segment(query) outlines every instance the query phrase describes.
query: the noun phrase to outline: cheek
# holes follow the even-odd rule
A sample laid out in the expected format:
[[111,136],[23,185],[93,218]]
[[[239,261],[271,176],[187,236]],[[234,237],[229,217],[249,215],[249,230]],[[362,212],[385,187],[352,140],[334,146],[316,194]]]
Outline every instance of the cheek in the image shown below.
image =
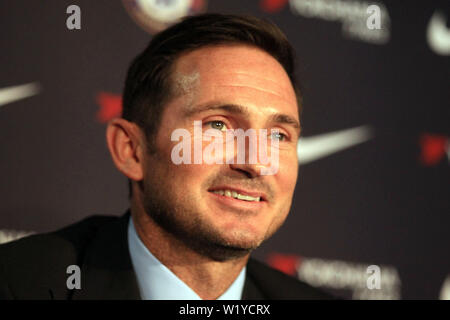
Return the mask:
[[[211,165],[205,164],[203,160],[198,164],[195,163],[195,148],[196,142],[201,135],[195,134],[191,122],[190,126],[186,123],[182,123],[177,127],[162,126],[157,139],[157,152],[155,158],[158,163],[153,169],[159,171],[162,180],[163,179],[173,185],[172,181],[177,184],[174,188],[179,192],[183,194],[196,192],[198,188],[211,173],[216,165]],[[178,128],[187,130],[190,138],[182,136],[173,137],[176,141],[171,141],[172,132]],[[200,154],[203,155],[203,151],[205,147],[209,142],[202,145],[200,140]],[[186,150],[189,155],[186,159],[182,156]],[[151,163],[147,169],[152,170]],[[173,156],[177,159],[172,159]]]
[[280,153],[279,167],[279,171],[277,175],[278,183],[280,187],[281,193],[292,196],[294,191],[297,180],[298,172],[298,161],[296,153],[282,154]]

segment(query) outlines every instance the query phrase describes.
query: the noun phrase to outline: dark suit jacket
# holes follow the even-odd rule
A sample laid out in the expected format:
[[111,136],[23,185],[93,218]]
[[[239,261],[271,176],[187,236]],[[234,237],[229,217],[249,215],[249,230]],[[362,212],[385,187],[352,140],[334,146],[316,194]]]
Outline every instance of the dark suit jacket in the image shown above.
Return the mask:
[[[127,236],[128,213],[121,217],[103,216],[93,216],[55,232],[30,236],[16,241],[0,245],[0,299],[140,299],[139,291],[128,248]],[[243,299],[331,299],[329,295],[263,264],[251,258],[247,266],[247,274],[243,294]],[[66,283],[67,279],[70,275],[66,272],[68,265],[78,265],[81,270],[81,289],[68,290]]]

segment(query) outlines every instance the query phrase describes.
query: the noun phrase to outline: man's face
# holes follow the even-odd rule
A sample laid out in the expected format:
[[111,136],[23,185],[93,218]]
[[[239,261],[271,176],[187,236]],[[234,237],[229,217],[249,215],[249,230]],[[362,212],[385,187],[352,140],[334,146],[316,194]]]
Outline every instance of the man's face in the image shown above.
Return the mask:
[[[174,64],[172,78],[176,95],[164,108],[159,128],[155,140],[155,153],[147,154],[144,166],[144,205],[146,212],[166,230],[189,245],[219,259],[246,253],[257,247],[281,226],[289,211],[297,178],[298,168],[296,145],[299,133],[299,124],[297,100],[289,78],[280,64],[272,57],[260,49],[240,45],[206,47],[182,55]],[[174,164],[171,157],[173,147],[180,142],[170,140],[173,130],[183,128],[191,132],[192,160],[194,156],[194,120],[202,121],[202,130],[215,129],[221,132],[227,129],[267,129],[270,136],[271,129],[278,129],[285,137],[279,141],[279,165],[276,175],[261,175],[261,168],[271,164]],[[234,191],[243,195],[259,196],[261,201],[248,201],[222,195],[220,191]],[[224,149],[224,159],[231,157]],[[203,149],[210,143],[203,142]]]

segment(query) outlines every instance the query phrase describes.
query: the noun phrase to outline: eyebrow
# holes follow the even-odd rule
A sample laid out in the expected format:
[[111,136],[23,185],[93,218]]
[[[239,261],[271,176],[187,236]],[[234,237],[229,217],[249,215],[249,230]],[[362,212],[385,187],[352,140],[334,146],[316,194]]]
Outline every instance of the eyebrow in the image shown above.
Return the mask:
[[[237,114],[241,115],[247,118],[250,118],[250,114],[247,107],[241,105],[235,104],[210,104],[206,105],[194,107],[184,111],[184,116],[189,117],[195,114],[207,111],[214,110],[219,110],[226,111],[230,113]],[[270,122],[285,124],[289,125],[295,128],[299,135],[301,127],[299,121],[295,118],[291,116],[286,114],[277,113],[270,116],[269,119]]]
[[272,122],[286,124],[291,126],[295,128],[298,135],[300,135],[301,126],[300,125],[299,121],[291,116],[285,114],[281,114],[277,113],[278,114],[275,114],[270,117]]
[[190,108],[184,112],[185,117],[189,117],[195,114],[207,111],[214,110],[221,110],[226,111],[230,113],[239,114],[248,117],[250,117],[250,115],[247,108],[241,105],[233,104],[207,104],[209,105],[198,106]]

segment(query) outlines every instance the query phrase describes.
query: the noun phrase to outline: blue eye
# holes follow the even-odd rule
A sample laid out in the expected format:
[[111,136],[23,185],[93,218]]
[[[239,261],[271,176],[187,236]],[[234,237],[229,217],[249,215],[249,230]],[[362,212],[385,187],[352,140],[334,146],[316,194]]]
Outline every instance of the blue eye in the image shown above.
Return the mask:
[[216,129],[222,131],[226,131],[227,129],[227,128],[224,122],[220,121],[211,121],[207,123],[212,127],[210,128]]

